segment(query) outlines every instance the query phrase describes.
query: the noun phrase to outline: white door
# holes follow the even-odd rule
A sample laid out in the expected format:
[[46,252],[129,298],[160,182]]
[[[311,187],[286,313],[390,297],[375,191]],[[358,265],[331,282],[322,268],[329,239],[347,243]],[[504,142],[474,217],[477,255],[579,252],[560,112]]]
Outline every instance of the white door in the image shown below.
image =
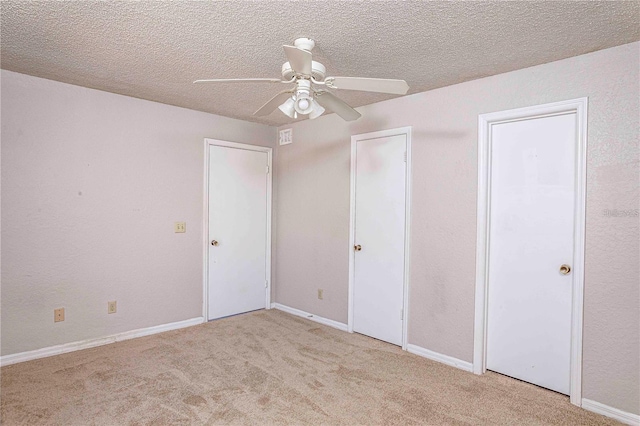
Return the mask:
[[406,173],[405,153],[407,148],[407,137],[403,134],[394,136],[356,141],[355,178],[355,203],[354,244],[359,250],[354,253],[353,301],[353,331],[398,345],[402,344],[403,327],[405,232]]
[[570,268],[573,257],[576,143],[576,113],[571,113],[496,124],[492,125],[490,184],[487,341],[487,368],[565,394],[570,393],[570,353],[572,305],[572,275],[562,265]]
[[267,218],[268,154],[264,152],[210,145],[209,172],[209,210],[208,303],[208,320],[264,308],[266,304],[267,276]]

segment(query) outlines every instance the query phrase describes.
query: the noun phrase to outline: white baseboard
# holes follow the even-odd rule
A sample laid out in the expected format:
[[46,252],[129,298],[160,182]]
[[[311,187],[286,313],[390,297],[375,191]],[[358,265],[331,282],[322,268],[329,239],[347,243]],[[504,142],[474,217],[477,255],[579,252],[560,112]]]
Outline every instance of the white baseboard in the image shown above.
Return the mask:
[[315,322],[335,328],[344,331],[348,331],[347,324],[342,323],[322,317],[303,311],[283,305],[277,303],[273,303],[271,307],[300,317],[308,319]]
[[150,335],[200,324],[204,322],[204,317],[198,317],[187,320],[155,326],[119,333],[99,338],[90,339],[53,346],[35,350],[2,356],[0,358],[0,366],[4,366],[51,356],[95,347],[126,340]]
[[428,359],[442,363],[451,366],[458,368],[465,371],[471,372],[473,371],[473,367],[472,363],[460,360],[456,358],[438,353],[421,347],[416,345],[411,344],[407,344],[407,351],[414,354],[424,357]]
[[636,426],[640,425],[640,415],[629,413],[592,400],[582,398],[582,408],[614,419],[628,425]]

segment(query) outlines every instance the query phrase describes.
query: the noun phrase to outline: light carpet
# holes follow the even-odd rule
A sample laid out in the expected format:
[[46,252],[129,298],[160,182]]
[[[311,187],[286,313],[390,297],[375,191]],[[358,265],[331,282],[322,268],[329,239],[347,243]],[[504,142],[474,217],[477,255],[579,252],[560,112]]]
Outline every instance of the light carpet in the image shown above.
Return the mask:
[[350,334],[275,310],[248,313],[188,328],[9,366],[1,368],[1,421],[3,425],[198,425],[202,424],[281,425],[611,425],[617,422],[571,405],[565,396],[493,373],[478,376],[404,352],[398,347],[357,334]]

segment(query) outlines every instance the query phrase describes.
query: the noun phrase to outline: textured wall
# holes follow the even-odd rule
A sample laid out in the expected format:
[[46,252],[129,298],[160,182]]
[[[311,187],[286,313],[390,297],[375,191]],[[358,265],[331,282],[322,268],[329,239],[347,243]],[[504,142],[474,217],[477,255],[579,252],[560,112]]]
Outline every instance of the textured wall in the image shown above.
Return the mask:
[[[300,309],[341,322],[347,322],[350,135],[403,126],[413,126],[413,185],[409,343],[471,362],[473,353],[477,172],[477,114],[589,96],[585,303],[583,397],[633,413],[640,413],[640,328],[638,217],[605,216],[604,209],[624,211],[638,209],[639,43],[631,44],[359,108],[364,118],[349,124],[332,115],[293,124],[294,144],[278,147],[277,179],[278,187],[276,301]],[[324,301],[317,300],[316,288],[325,288]]]
[[[3,355],[202,316],[202,283],[203,141],[205,137],[255,144],[268,144],[275,140],[275,130],[269,127],[13,73],[2,70],[2,273],[1,330]],[[53,324],[53,308],[66,307],[66,321]],[[173,221],[187,221],[187,233],[178,235],[173,232]],[[118,300],[118,313],[107,316],[108,300]]]

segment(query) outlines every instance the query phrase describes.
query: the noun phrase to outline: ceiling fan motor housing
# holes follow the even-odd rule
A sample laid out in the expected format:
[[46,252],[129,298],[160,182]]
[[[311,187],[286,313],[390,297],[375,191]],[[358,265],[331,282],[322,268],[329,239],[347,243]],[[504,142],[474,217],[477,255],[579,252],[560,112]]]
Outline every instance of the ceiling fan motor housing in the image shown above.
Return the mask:
[[[316,61],[312,61],[312,77],[317,81],[323,81],[326,75],[326,69],[324,65]],[[292,80],[296,75],[289,62],[285,62],[282,66],[282,74],[283,80],[288,81]]]

